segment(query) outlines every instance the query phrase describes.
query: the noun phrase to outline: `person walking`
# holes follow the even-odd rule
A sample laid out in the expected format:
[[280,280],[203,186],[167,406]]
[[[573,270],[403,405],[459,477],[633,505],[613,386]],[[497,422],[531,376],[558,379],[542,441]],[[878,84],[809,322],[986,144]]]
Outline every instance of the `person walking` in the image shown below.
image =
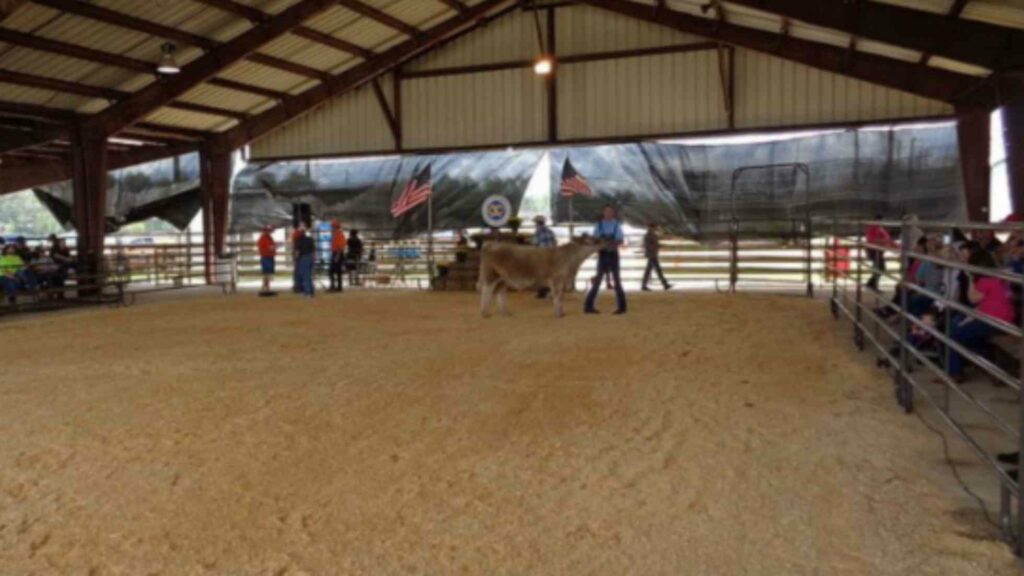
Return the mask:
[[[306,229],[305,224],[299,223],[293,231],[291,236],[293,256],[297,254],[299,241],[306,234]],[[300,275],[298,260],[293,258],[293,284],[292,291],[295,293],[301,293],[302,289]]]
[[621,315],[627,312],[627,304],[621,282],[619,249],[623,243],[624,237],[621,224],[616,217],[615,207],[611,205],[606,205],[603,210],[603,218],[594,228],[594,236],[608,245],[599,252],[597,274],[586,299],[584,312],[588,314],[596,314],[600,312],[594,306],[602,281],[606,277],[611,277],[614,282],[614,288],[616,296],[617,308],[614,314]]
[[316,247],[314,239],[303,228],[302,233],[295,242],[295,260],[299,283],[302,292],[306,298],[313,298],[315,293],[313,278]]
[[336,218],[332,223],[331,252],[331,260],[329,269],[330,281],[330,291],[335,292],[343,292],[343,278],[345,270],[345,253],[347,244],[347,240],[343,231],[340,223]]
[[657,233],[657,227],[655,223],[650,223],[647,232],[644,237],[644,253],[647,263],[642,282],[642,291],[650,291],[648,284],[652,271],[656,271],[665,291],[673,287],[666,279],[661,268],[659,259],[660,245],[660,239]]
[[[879,288],[878,284],[881,274],[886,271],[885,251],[881,249],[871,248],[866,248],[865,253],[872,266],[872,273],[865,286],[869,289],[875,292],[879,292]],[[869,225],[865,232],[866,243],[881,247],[889,247],[893,246],[893,242],[889,233],[883,226],[877,225]],[[883,215],[877,215],[876,219],[881,220]]]
[[[553,248],[557,247],[557,240],[555,234],[550,228],[546,226],[546,218],[542,215],[537,215],[534,219],[536,226],[536,230],[532,240],[533,245],[542,248]],[[550,292],[550,287],[543,287],[537,290],[537,298],[542,299],[546,298]]]
[[360,265],[364,249],[364,245],[357,229],[352,229],[350,238],[347,243],[347,257],[348,261],[347,265],[351,271],[350,285],[355,286],[360,285]]
[[262,233],[257,243],[257,246],[260,258],[260,265],[263,278],[262,288],[260,293],[264,295],[272,293],[271,285],[275,271],[277,244],[272,236],[273,226],[268,224],[264,226]]

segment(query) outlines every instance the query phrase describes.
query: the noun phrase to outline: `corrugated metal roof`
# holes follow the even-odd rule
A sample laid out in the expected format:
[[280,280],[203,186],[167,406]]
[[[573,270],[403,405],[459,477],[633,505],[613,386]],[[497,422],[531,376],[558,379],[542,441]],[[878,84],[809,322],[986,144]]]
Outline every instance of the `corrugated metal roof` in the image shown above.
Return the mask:
[[[1,23],[3,28],[156,64],[160,57],[164,38],[69,14],[29,2]],[[558,8],[557,33],[559,54],[565,55],[702,42],[701,38],[619,16],[589,6],[571,5]],[[538,50],[532,13],[516,12],[488,25],[485,33],[471,34],[409,64],[410,71],[534,58]],[[253,26],[243,17],[194,0],[91,0],[94,5],[220,42],[228,42]],[[131,92],[138,91],[153,82],[155,76],[46,52],[0,44],[0,69]],[[403,32],[337,5],[305,23],[308,27],[378,53],[409,39]],[[335,75],[361,62],[361,58],[295,35],[285,35],[261,49],[262,53]],[[308,77],[250,62],[239,62],[217,75],[224,78],[296,95],[318,84]],[[369,5],[408,24],[424,30],[456,14],[441,0],[362,0]],[[90,113],[98,112],[109,104],[105,100],[5,84],[0,99]],[[196,103],[256,113],[276,104],[263,96],[204,85],[189,91],[182,99]],[[970,0],[961,17],[1024,30],[1024,0]],[[721,3],[728,23],[778,33],[783,27],[783,19],[775,14],[726,2]],[[162,123],[203,130],[222,130],[235,124],[234,120],[166,108],[153,114]],[[794,21],[787,28],[793,37],[838,47],[849,47],[852,38],[846,33]],[[914,63],[921,59],[921,52],[858,38],[855,50]],[[947,14],[955,0],[875,0],[938,14]],[[478,86],[467,79],[462,88],[489,91],[500,83],[529,101],[534,93],[499,74]],[[707,10],[708,0],[666,0],[669,8],[704,18],[718,17],[714,10]],[[986,76],[990,70],[934,56],[926,65],[965,74]],[[234,0],[241,4],[276,15],[300,0]],[[652,64],[626,61],[616,73],[623,77],[646,77]],[[417,89],[426,97],[462,98],[444,86],[423,83]],[[203,55],[199,48],[182,45],[175,55],[183,66]],[[927,106],[898,104],[884,110],[920,110]],[[590,75],[581,67],[566,73],[567,77]],[[634,0],[653,7],[657,0]],[[518,112],[505,110],[501,117],[510,118]],[[681,54],[664,59],[688,60]],[[463,0],[471,6],[483,0]],[[676,120],[686,115],[674,112]]]

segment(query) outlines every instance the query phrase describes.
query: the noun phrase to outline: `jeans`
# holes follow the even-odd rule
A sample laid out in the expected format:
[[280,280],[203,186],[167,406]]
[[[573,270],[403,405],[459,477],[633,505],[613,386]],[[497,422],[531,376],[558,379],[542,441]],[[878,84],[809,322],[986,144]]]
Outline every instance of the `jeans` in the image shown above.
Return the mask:
[[594,306],[597,295],[601,287],[602,280],[607,276],[613,279],[618,311],[625,312],[627,308],[625,294],[622,288],[620,277],[620,265],[619,252],[615,250],[613,251],[603,251],[599,252],[598,266],[597,274],[586,299],[585,310],[591,311],[594,310]]
[[332,258],[329,270],[330,280],[330,289],[341,291],[343,290],[343,279],[345,268],[345,260],[344,253],[332,253]]
[[886,269],[885,255],[883,251],[870,249],[866,249],[866,256],[871,261],[873,270],[872,274],[866,285],[877,290],[880,277],[880,272],[884,272]]
[[[960,324],[964,320],[964,316],[955,316],[952,321],[950,336],[954,341],[968,349],[975,351],[989,340],[988,339],[997,333],[998,329],[980,320],[974,319],[969,321],[965,324]],[[964,361],[961,355],[954,350],[950,350],[948,372],[952,377],[962,374],[964,366]]]
[[2,288],[7,298],[10,302],[14,302],[18,288],[18,283],[14,278],[6,276],[0,276],[0,288]]
[[907,305],[908,311],[912,316],[919,317],[932,308],[934,302],[932,298],[918,293],[908,294],[908,301]]
[[641,286],[646,287],[649,281],[652,271],[656,271],[657,274],[663,286],[667,287],[668,283],[662,271],[659,260],[656,256],[648,259]]
[[300,256],[297,266],[298,279],[301,292],[308,296],[312,297],[315,291],[313,282],[314,264],[314,260],[312,255]]

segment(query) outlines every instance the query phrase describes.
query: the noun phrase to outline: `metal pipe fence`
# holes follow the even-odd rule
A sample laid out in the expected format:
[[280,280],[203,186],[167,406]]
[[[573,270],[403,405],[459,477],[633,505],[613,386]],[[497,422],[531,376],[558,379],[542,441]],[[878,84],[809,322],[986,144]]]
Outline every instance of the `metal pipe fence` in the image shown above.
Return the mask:
[[[990,470],[999,487],[999,523],[1005,540],[1012,542],[1017,556],[1024,555],[1024,500],[1021,496],[1019,478],[1001,466],[996,456],[999,446],[1015,446],[1018,451],[1024,450],[1024,403],[1020,361],[1024,356],[1024,332],[1019,324],[1024,315],[1021,301],[1015,302],[1017,316],[1012,323],[987,315],[951,297],[949,287],[941,293],[917,284],[909,274],[914,260],[937,266],[947,280],[966,273],[968,283],[974,284],[972,276],[985,276],[1006,284],[1006,288],[1019,294],[1024,287],[1024,275],[1005,269],[992,269],[917,251],[911,244],[915,234],[949,233],[944,242],[957,236],[953,230],[1006,234],[1015,242],[1024,232],[1024,225],[945,222],[832,221],[834,245],[845,247],[842,270],[835,259],[828,261],[831,288],[830,307],[834,317],[852,321],[854,345],[863,351],[868,343],[881,354],[881,362],[892,375],[896,400],[906,413],[914,412],[916,394],[925,399]],[[953,353],[962,358],[965,365],[974,366],[997,385],[1008,387],[1015,395],[1019,406],[1010,419],[949,371]],[[1008,352],[1017,361],[1008,368],[994,361],[990,353],[959,340],[955,330],[970,322],[982,323],[1001,339],[1009,339]],[[882,245],[865,242],[864,229],[870,225],[900,229],[899,245]],[[864,280],[867,274],[890,278],[898,296],[888,301],[878,295],[868,296]],[[913,314],[909,304],[916,295],[922,298],[942,321],[934,324],[925,320],[923,313]],[[983,438],[977,427],[966,422],[971,409],[999,434],[997,439]],[[888,259],[898,261],[898,272],[881,271],[866,251],[879,251]],[[912,338],[915,331],[920,338],[929,338],[935,345],[927,350]],[[961,400],[960,404],[951,402],[953,395]]]

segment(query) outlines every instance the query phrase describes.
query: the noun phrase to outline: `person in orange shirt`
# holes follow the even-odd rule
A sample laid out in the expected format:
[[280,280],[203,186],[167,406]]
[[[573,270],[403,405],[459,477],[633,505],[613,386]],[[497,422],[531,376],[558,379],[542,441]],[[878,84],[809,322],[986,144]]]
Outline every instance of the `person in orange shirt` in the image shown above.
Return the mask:
[[343,276],[345,268],[345,253],[347,244],[347,240],[339,221],[336,219],[332,221],[332,228],[331,247],[332,255],[329,269],[330,279],[330,291],[337,292],[343,292]]
[[261,293],[266,294],[271,293],[271,284],[275,271],[275,260],[277,249],[277,245],[272,236],[273,228],[271,225],[266,225],[258,241],[257,245],[260,257],[260,264],[263,277],[263,284]]

